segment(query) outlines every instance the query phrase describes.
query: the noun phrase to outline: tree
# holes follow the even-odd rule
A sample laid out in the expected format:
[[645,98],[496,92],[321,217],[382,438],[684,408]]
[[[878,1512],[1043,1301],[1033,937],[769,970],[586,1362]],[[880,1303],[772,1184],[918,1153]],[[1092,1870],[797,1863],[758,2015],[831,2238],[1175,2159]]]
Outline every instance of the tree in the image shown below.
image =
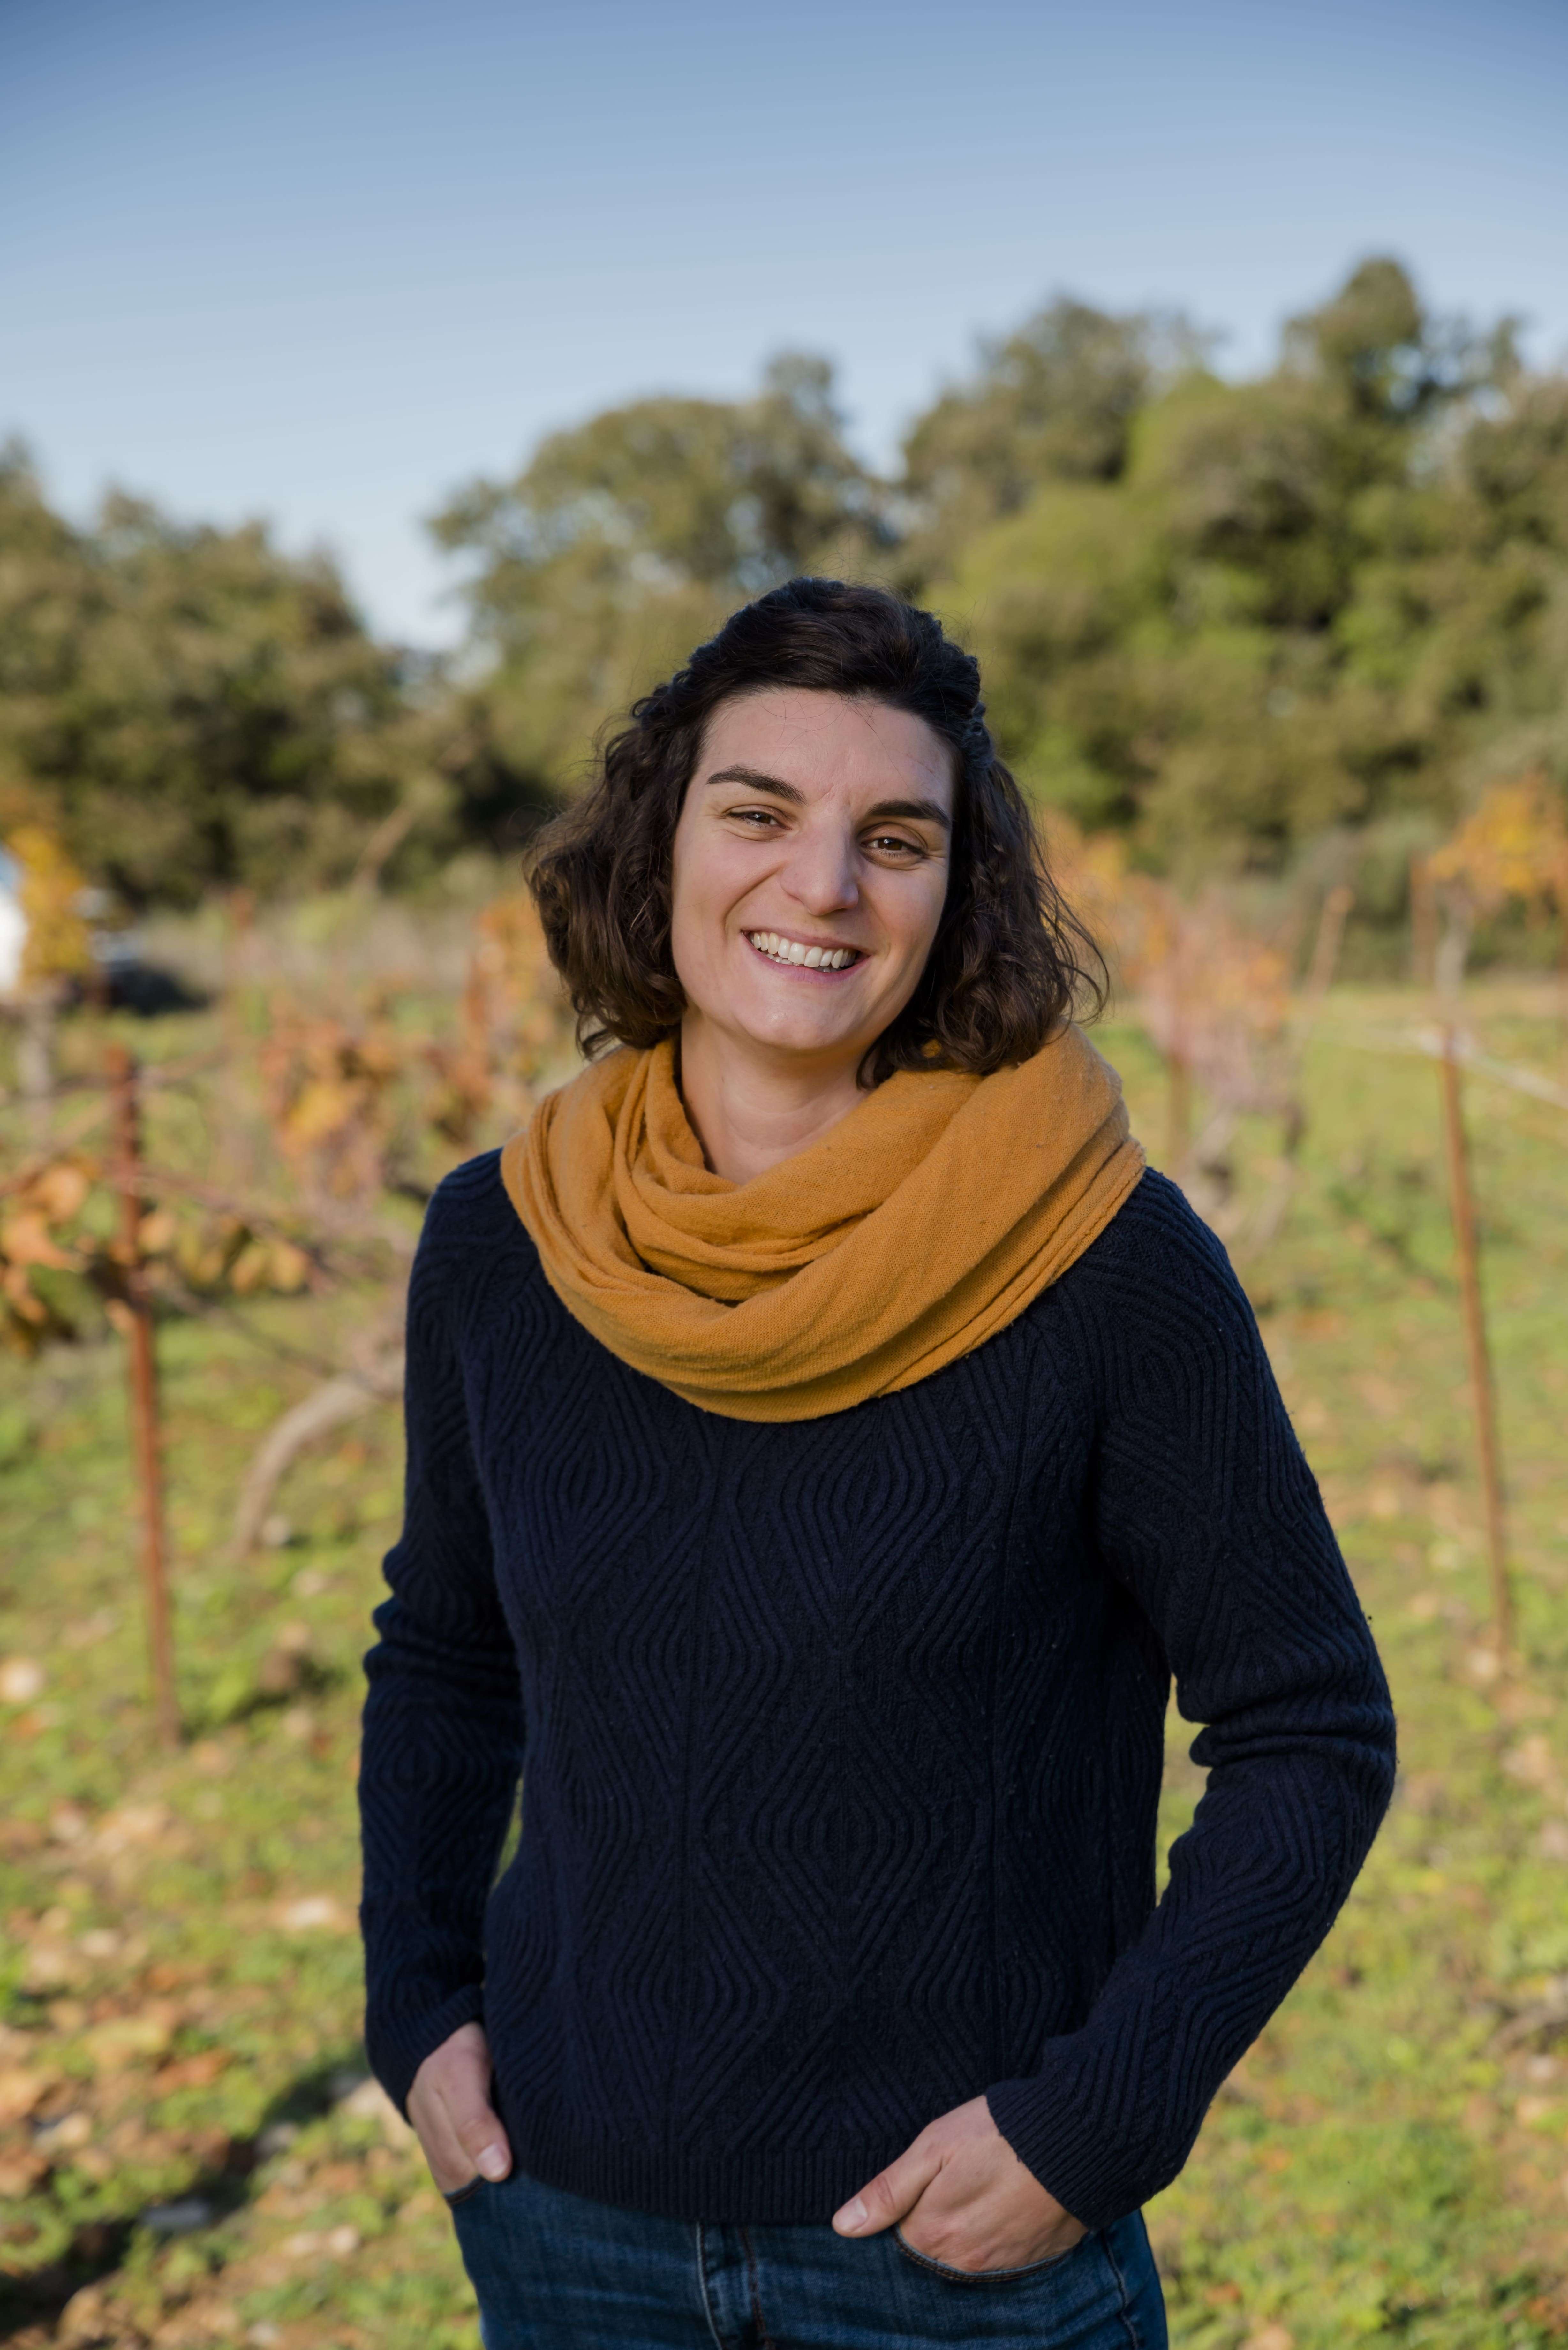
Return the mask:
[[1017,513],[1048,483],[1116,481],[1125,471],[1134,421],[1157,383],[1172,370],[1196,364],[1203,341],[1181,318],[1109,315],[1072,297],[1059,296],[1004,339],[981,341],[973,375],[941,394],[905,437],[902,490],[915,521],[900,567],[911,587],[950,566],[960,549],[978,530]]
[[647,397],[547,437],[511,479],[472,483],[431,525],[467,568],[468,645],[450,665],[375,642],[326,557],[285,556],[263,526],[183,525],[122,494],[81,529],[52,512],[23,449],[0,451],[0,834],[31,823],[135,904],[240,883],[264,890],[410,877],[465,837],[499,845],[581,777],[595,732],[677,665],[742,600],[802,569],[883,578],[941,609],[982,658],[992,721],[1031,790],[1092,828],[1113,827],[1146,864],[1280,869],[1325,830],[1354,833],[1366,868],[1399,876],[1499,775],[1568,775],[1568,380],[1522,371],[1507,319],[1487,334],[1431,313],[1397,262],[1375,256],[1286,328],[1277,366],[1255,381],[1221,381],[1180,319],[1115,315],[1059,296],[998,340],[911,425],[898,480],[877,479],[849,450],[826,361],[781,357],[751,398]]
[[133,904],[192,901],[206,887],[244,882],[266,889],[345,879],[371,831],[429,767],[432,751],[405,691],[398,654],[372,641],[326,556],[286,557],[259,523],[231,530],[175,525],[145,502],[111,494],[91,530],[73,531],[49,511],[25,452],[12,446],[0,470],[0,816],[47,821],[89,873],[117,889]]
[[1122,827],[1158,861],[1277,866],[1314,833],[1423,817],[1437,830],[1489,767],[1568,755],[1562,647],[1568,622],[1568,387],[1528,381],[1519,372],[1507,324],[1487,338],[1427,314],[1397,263],[1364,263],[1331,301],[1291,324],[1278,369],[1261,381],[1227,385],[1198,367],[1156,388],[1130,421],[1120,469],[1096,479],[1043,481],[1016,512],[957,545],[930,593],[977,645],[1003,743],[1038,795],[1091,824]]
[[1409,276],[1397,261],[1385,256],[1365,260],[1329,302],[1290,321],[1284,334],[1283,365],[1331,384],[1348,411],[1364,421],[1405,425],[1469,395],[1492,389],[1517,372],[1516,320],[1503,318],[1486,338],[1476,335],[1462,317],[1438,318],[1424,310]]
[[740,602],[800,570],[866,570],[891,546],[884,493],[846,449],[826,361],[787,355],[768,367],[758,396],[737,403],[670,396],[638,400],[549,437],[511,483],[477,482],[455,497],[431,525],[441,545],[477,560],[467,584],[475,645],[489,667],[468,698],[475,793],[493,789],[498,770],[519,786],[564,787],[578,770],[594,729],[678,664]]

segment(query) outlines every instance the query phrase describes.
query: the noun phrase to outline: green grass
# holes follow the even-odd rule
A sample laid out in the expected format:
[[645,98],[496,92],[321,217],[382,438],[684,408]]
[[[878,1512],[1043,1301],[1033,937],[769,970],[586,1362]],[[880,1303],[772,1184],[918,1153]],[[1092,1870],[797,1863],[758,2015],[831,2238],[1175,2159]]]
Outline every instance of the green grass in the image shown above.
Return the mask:
[[[359,1659],[398,1507],[397,1416],[381,1409],[295,1468],[281,1500],[291,1538],[236,1567],[223,1547],[238,1481],[262,1430],[311,1380],[301,1362],[372,1304],[342,1295],[250,1303],[244,1320],[171,1321],[161,1329],[184,1749],[161,1758],[148,1727],[119,1348],[109,1336],[0,1370],[0,1656],[36,1661],[43,1686],[0,1709],[8,1799],[0,1830],[0,2105],[36,2097],[0,2135],[6,2340],[437,2349],[476,2338],[447,2219],[405,2132],[362,2090],[353,1794]],[[1397,997],[1336,995],[1308,1066],[1308,1132],[1287,1224],[1266,1251],[1237,1256],[1385,1655],[1401,1721],[1401,1788],[1371,1861],[1327,1945],[1217,2101],[1186,2174],[1150,2210],[1178,2342],[1199,2350],[1324,2350],[1362,2337],[1488,2350],[1568,2339],[1568,2024],[1553,2046],[1551,1998],[1568,1960],[1568,1499],[1561,1468],[1568,1379],[1566,1115],[1478,1077],[1469,1087],[1526,1663],[1517,1677],[1495,1669],[1432,1066],[1339,1042],[1403,1016]],[[1562,1076],[1561,1045],[1542,992],[1493,982],[1477,998],[1488,1048]],[[1162,1085],[1152,1054],[1130,1030],[1109,1031],[1141,1131],[1161,1134]],[[1280,1136],[1262,1120],[1248,1123],[1231,1151],[1239,1206],[1266,1190]],[[1199,1784],[1175,1717],[1163,1832],[1178,1833]],[[149,2208],[197,2198],[201,2224],[172,2237],[144,2222]],[[196,1021],[164,1024],[161,1051],[202,1041]]]

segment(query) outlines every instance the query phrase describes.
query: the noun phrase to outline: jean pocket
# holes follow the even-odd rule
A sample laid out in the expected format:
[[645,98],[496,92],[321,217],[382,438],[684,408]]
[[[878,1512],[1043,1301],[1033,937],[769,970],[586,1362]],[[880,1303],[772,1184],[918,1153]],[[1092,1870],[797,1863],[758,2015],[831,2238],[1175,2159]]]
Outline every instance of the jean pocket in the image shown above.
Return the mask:
[[1091,2240],[1087,2233],[1066,2251],[1036,2262],[1004,2268],[967,2272],[919,2251],[904,2239],[900,2227],[896,2225],[892,2232],[895,2243],[904,2257],[919,2269],[949,2282],[967,2286],[1002,2286],[1027,2282],[1058,2270]]
[[473,2177],[457,2189],[451,2192],[441,2190],[449,2209],[454,2209],[466,2202],[472,2198],[487,2183],[483,2175],[476,2172]]

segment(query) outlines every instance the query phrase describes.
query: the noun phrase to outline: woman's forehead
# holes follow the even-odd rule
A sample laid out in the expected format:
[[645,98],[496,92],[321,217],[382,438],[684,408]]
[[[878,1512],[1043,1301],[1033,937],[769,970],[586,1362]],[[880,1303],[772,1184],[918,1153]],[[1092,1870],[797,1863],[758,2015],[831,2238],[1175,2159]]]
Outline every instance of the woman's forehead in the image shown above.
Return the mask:
[[791,785],[807,797],[847,794],[857,799],[914,785],[950,807],[953,760],[950,746],[922,718],[877,700],[791,687],[762,689],[721,703],[710,720],[698,764],[698,779],[706,780],[737,768]]

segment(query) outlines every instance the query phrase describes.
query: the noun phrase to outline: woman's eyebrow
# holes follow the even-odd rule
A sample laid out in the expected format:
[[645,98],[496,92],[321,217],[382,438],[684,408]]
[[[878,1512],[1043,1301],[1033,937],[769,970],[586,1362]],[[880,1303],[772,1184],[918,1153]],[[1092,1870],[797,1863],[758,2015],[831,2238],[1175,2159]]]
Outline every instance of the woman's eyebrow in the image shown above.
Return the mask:
[[[887,799],[865,811],[860,820],[866,823],[893,819],[932,822],[947,832],[951,832],[951,818],[938,802],[927,799]],[[784,781],[743,765],[732,765],[704,777],[705,786],[734,782],[798,805],[805,803],[805,795],[799,788]]]
[[867,822],[892,819],[898,819],[930,822],[950,834],[952,822],[947,811],[936,801],[926,799],[889,799],[878,803],[865,813],[861,820]]
[[705,785],[731,783],[739,783],[750,788],[767,793],[796,804],[804,804],[805,795],[798,787],[764,773],[743,765],[733,765],[713,773],[704,778]]

